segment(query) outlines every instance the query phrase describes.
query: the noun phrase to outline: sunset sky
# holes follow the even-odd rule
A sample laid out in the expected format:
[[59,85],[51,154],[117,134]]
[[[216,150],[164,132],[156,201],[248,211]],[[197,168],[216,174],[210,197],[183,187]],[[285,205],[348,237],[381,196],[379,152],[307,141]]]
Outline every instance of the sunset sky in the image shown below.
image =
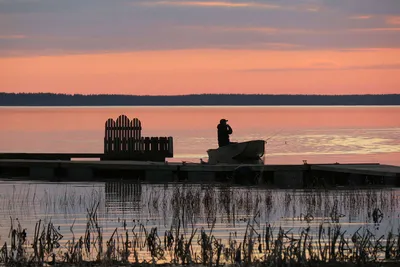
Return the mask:
[[218,1],[166,0],[0,0],[0,92],[33,92],[131,94],[251,93],[282,94],[327,94],[400,93],[400,0],[225,0]]

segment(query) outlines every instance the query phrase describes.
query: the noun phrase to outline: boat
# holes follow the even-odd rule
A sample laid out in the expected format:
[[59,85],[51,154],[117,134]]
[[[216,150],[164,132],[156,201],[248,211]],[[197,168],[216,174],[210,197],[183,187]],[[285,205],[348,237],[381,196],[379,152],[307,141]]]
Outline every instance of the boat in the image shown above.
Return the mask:
[[228,164],[240,164],[244,163],[251,164],[262,164],[263,162],[262,158],[265,152],[265,140],[252,140],[249,141],[234,143],[214,149],[207,150],[208,156],[208,163],[211,164],[225,163]]

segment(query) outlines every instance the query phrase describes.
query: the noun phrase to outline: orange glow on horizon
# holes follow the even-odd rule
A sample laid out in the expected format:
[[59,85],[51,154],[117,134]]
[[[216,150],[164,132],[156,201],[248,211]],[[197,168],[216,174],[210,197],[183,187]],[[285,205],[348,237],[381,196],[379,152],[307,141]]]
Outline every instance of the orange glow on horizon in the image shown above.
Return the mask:
[[[242,107],[184,107],[117,107],[113,108],[79,107],[68,108],[62,107],[24,107],[20,108],[4,107],[1,111],[4,116],[3,122],[0,126],[0,131],[22,131],[26,129],[42,132],[56,131],[61,132],[68,132],[78,129],[82,131],[93,131],[98,135],[103,135],[105,122],[109,118],[116,120],[120,114],[125,114],[131,121],[134,117],[141,119],[144,134],[170,134],[167,132],[188,131],[198,128],[199,132],[205,130],[213,136],[216,132],[216,128],[221,118],[227,118],[234,129],[235,134],[242,134],[253,129],[270,129],[273,133],[280,129],[324,129],[342,129],[349,128],[353,129],[392,128],[400,128],[400,122],[396,119],[399,115],[400,107],[381,107],[377,108],[365,107]],[[263,118],[265,124],[260,124],[259,120],[248,119],[258,117]]]
[[400,93],[400,61],[400,49],[381,49],[377,48],[341,51],[302,51],[298,50],[286,51],[260,50],[218,50],[214,49],[153,51],[122,53],[40,56],[0,58],[0,91],[11,92],[40,92],[100,94],[159,94],[225,93],[308,94],[365,94]]

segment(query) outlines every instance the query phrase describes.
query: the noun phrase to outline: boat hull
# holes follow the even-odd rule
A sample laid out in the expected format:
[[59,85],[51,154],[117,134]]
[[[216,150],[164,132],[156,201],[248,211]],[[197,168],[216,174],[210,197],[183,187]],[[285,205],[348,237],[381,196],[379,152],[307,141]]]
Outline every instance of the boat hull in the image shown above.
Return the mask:
[[211,149],[207,150],[208,156],[209,158],[208,163],[211,164],[225,163],[232,164],[238,164],[243,163],[254,164],[263,163],[261,159],[265,152],[265,140],[253,140],[245,142],[235,143],[215,149]]

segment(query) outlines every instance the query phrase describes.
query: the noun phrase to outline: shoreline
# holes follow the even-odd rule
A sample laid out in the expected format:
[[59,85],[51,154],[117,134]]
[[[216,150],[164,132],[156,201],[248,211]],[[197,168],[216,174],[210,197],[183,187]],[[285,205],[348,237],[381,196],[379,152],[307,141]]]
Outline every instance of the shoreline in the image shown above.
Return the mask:
[[316,108],[322,108],[326,107],[335,108],[346,108],[375,107],[379,107],[396,108],[400,107],[400,103],[398,104],[384,104],[380,105],[358,104],[350,104],[346,105],[344,104],[328,105],[330,104],[324,105],[317,104],[313,105],[308,104],[300,105],[295,104],[293,105],[260,105],[240,104],[234,105],[226,104],[204,105],[203,104],[193,105],[178,104],[174,105],[155,105],[151,104],[145,105],[123,105],[125,104],[117,105],[112,104],[86,105],[44,105],[40,104],[22,105],[8,105],[0,104],[0,108],[28,108],[30,107],[34,108],[38,107],[49,108],[72,108],[76,107],[87,108],[106,108],[139,107],[144,108],[148,107],[155,108],[159,107],[162,108],[168,107],[169,108],[200,108],[204,107],[211,108],[230,108],[228,107],[243,108],[249,107],[254,108],[263,108],[267,107],[278,108],[299,108],[303,107]]

